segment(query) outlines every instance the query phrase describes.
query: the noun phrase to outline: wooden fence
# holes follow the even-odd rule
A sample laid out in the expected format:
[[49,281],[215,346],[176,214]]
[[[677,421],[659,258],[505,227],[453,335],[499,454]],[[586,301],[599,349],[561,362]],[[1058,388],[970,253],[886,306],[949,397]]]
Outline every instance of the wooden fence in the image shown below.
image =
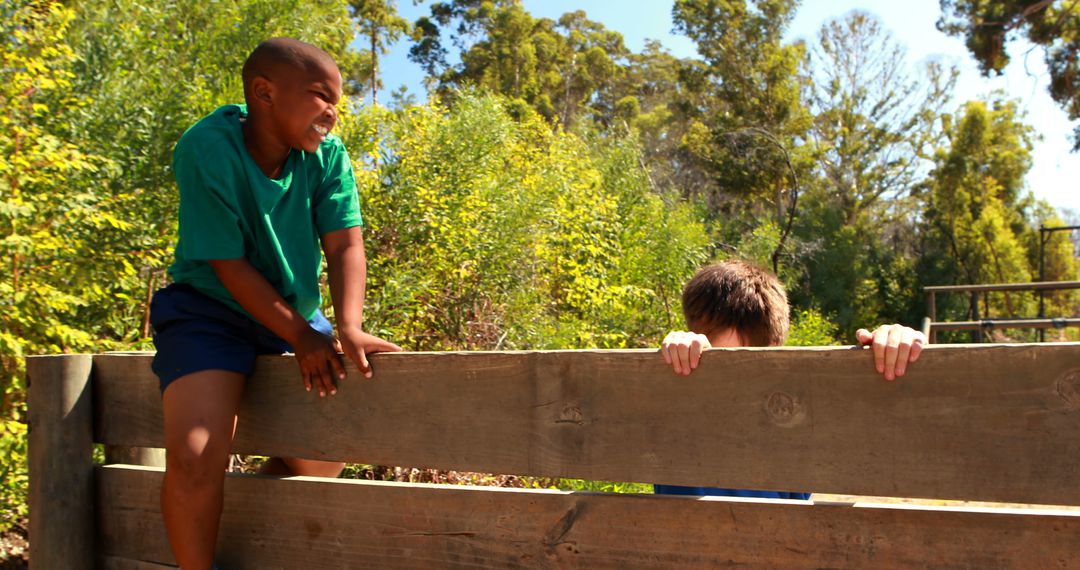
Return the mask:
[[[1056,291],[1080,289],[1080,281],[1067,281],[1041,282],[1030,283],[980,284],[972,285],[928,286],[923,288],[926,295],[927,316],[923,318],[922,331],[931,343],[937,343],[936,332],[947,330],[966,330],[975,331],[974,340],[981,342],[984,332],[995,329],[1022,328],[1039,329],[1039,341],[1045,341],[1045,330],[1052,328],[1080,327],[1080,318],[1069,317],[1045,318],[1044,296],[1047,291]],[[992,292],[1013,292],[1015,291],[1034,291],[1038,293],[1039,301],[1039,314],[1037,318],[1018,318],[1012,317],[990,318],[988,294]],[[960,321],[937,321],[936,299],[938,294],[970,294],[970,314],[974,320]],[[984,311],[980,317],[979,300],[980,293],[983,297]]]
[[[335,397],[321,399],[303,391],[295,362],[288,357],[261,357],[244,397],[234,452],[509,474],[862,495],[1080,506],[1080,344],[929,346],[903,379],[888,383],[872,371],[871,356],[862,348],[709,350],[691,377],[675,376],[655,351],[586,351],[384,354],[373,357],[376,379],[366,381],[352,368]],[[592,493],[238,475],[228,477],[219,547],[222,570],[257,568],[713,568],[717,567],[944,568],[1080,568],[1080,510],[873,505]],[[163,443],[160,397],[148,353],[30,357],[31,564],[38,569],[120,568],[153,570],[173,563],[160,515],[158,494],[163,472],[153,467],[92,464],[91,443],[158,448]]]

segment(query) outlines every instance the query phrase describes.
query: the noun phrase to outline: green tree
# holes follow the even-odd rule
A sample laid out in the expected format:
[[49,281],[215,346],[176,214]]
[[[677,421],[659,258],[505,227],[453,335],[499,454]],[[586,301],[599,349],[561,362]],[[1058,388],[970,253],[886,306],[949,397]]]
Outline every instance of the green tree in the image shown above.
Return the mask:
[[[984,75],[1002,74],[1010,60],[1007,48],[1009,41],[1021,34],[1034,45],[1042,47],[1050,78],[1049,92],[1073,120],[1080,120],[1080,59],[1076,56],[1080,51],[1080,7],[1071,0],[940,0],[942,15],[938,22],[938,28],[952,35],[964,37],[966,45],[978,62]],[[1080,150],[1080,124],[1074,130],[1074,150]]]
[[[989,104],[981,101],[968,102],[961,110],[960,118],[947,128],[948,143],[936,152],[934,169],[931,174],[924,217],[927,225],[921,266],[922,282],[932,284],[1028,282],[1032,276],[1029,254],[1024,245],[1031,242],[1025,234],[1032,231],[1023,214],[1030,201],[1023,193],[1023,178],[1031,164],[1031,128],[1023,123],[1014,102],[997,100]],[[1031,300],[1017,295],[1004,294],[982,309],[980,314],[985,315],[987,307],[996,315],[1021,316],[1034,314]],[[975,306],[964,307],[962,299],[957,299],[945,310],[960,311],[971,317]]]
[[799,305],[818,306],[835,317],[846,335],[872,323],[901,321],[914,326],[920,316],[915,313],[919,298],[914,271],[917,201],[911,194],[924,174],[930,154],[943,136],[939,127],[941,111],[954,84],[955,74],[928,63],[919,75],[910,74],[904,48],[896,43],[875,18],[863,12],[855,11],[823,25],[806,63],[806,98],[815,117],[810,133],[817,161],[816,176],[805,188],[796,234],[801,243],[800,262],[805,265],[806,276],[792,289],[792,298]]
[[[801,99],[798,70],[805,53],[802,44],[788,45],[783,43],[783,34],[794,15],[798,0],[677,0],[672,10],[676,29],[694,41],[704,62],[682,70],[682,85],[696,96],[685,99],[692,106],[686,111],[692,122],[684,140],[688,148],[713,173],[714,185],[708,200],[710,213],[715,217],[726,203],[727,208],[772,203],[778,225],[784,226],[784,207],[795,190],[793,172],[804,173],[810,164],[798,148],[810,125],[810,116]],[[754,207],[757,216],[765,212]]]
[[[493,2],[478,2],[474,0],[454,0],[453,2],[432,4],[430,17],[421,18],[417,23],[410,58],[424,67],[437,85],[437,90],[447,98],[455,90],[471,86],[508,96],[567,127],[574,125],[583,114],[610,122],[618,99],[612,90],[621,74],[628,53],[621,35],[589,20],[583,11],[566,13],[556,21],[545,18],[534,18],[518,0],[501,0]],[[453,44],[461,50],[461,63],[455,66],[447,65],[442,33],[445,29]]]
[[554,92],[552,96],[561,123],[571,127],[583,111],[591,112],[592,118],[610,126],[616,112],[616,104],[621,95],[617,88],[618,79],[624,74],[630,52],[625,46],[620,33],[606,29],[602,24],[589,20],[585,12],[579,11],[565,13],[559,18],[557,29],[561,31],[564,39],[562,54],[556,60],[557,80],[552,87]]
[[611,91],[615,100],[612,112],[613,118],[607,122],[617,128],[623,124],[635,132],[642,145],[643,157],[657,192],[679,196],[707,196],[714,182],[713,176],[683,142],[691,125],[689,110],[695,109],[698,103],[694,99],[699,93],[688,93],[682,82],[683,71],[701,63],[692,60],[676,58],[656,40],[648,40],[641,54],[630,54],[624,71]]
[[364,62],[361,73],[368,78],[372,104],[378,104],[377,93],[382,86],[379,64],[379,57],[386,54],[391,46],[404,34],[410,33],[411,27],[408,21],[398,15],[395,0],[349,0],[350,13],[357,20],[360,35],[367,39],[368,53],[361,55],[358,59]]
[[811,136],[817,147],[818,166],[836,206],[842,210],[846,223],[855,225],[868,210],[894,204],[910,192],[918,178],[920,165],[940,140],[939,117],[955,84],[956,70],[943,70],[939,64],[929,63],[914,77],[909,72],[904,48],[897,44],[874,17],[864,12],[855,11],[822,26],[808,62],[807,100],[814,114]]

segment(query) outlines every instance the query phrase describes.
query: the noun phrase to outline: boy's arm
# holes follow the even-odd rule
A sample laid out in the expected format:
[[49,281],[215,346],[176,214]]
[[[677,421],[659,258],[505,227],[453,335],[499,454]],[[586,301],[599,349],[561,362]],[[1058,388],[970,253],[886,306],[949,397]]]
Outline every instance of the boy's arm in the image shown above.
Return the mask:
[[877,372],[883,374],[886,380],[891,381],[905,374],[908,363],[913,363],[918,359],[923,347],[927,342],[925,335],[921,332],[905,326],[895,324],[878,326],[872,333],[866,329],[859,329],[855,334],[860,345],[871,345]]
[[402,351],[399,346],[362,331],[363,310],[366,282],[366,259],[361,226],[353,227],[329,232],[320,236],[327,262],[331,295],[334,306],[339,338],[342,349],[366,377],[371,378],[372,374],[366,354],[370,352],[389,351]]
[[208,261],[220,281],[241,306],[261,324],[291,345],[301,369],[305,388],[310,392],[313,384],[318,387],[320,396],[337,393],[331,373],[339,379],[345,378],[344,369],[332,338],[318,332],[291,306],[280,295],[266,279],[246,258]]

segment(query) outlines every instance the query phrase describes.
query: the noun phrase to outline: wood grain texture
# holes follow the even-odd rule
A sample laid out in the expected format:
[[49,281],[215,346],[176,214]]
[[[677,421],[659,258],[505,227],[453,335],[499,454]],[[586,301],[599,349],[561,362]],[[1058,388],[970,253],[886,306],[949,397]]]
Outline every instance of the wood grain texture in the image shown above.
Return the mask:
[[[228,570],[292,568],[319,569],[378,568],[428,569],[479,568],[812,568],[1074,568],[1080,553],[1080,513],[1066,511],[1007,514],[930,508],[914,509],[815,505],[799,502],[637,495],[593,494],[298,478],[275,481],[246,475],[227,478],[218,560]],[[102,550],[110,556],[169,564],[172,560],[161,526],[156,493],[162,476],[161,471],[127,466],[107,466],[98,469]]]
[[91,355],[63,355],[59,356],[27,358],[29,426],[28,445],[30,532],[30,555],[35,568],[92,569],[95,560],[92,443],[92,417],[91,394],[89,386],[92,360]]
[[[1074,483],[1080,468],[1080,344],[929,346],[903,379],[889,383],[873,372],[870,353],[857,348],[709,350],[691,377],[675,376],[655,351],[569,351],[477,353],[404,353],[374,355],[375,379],[365,381],[352,367],[337,396],[321,399],[302,390],[295,362],[289,357],[263,357],[247,386],[234,451],[376,464],[608,480],[866,495],[1080,505],[1080,486]],[[160,398],[148,355],[103,355],[95,357],[96,438],[105,444],[156,447],[162,445]]]
[[175,570],[179,567],[173,565],[159,564],[145,561],[106,556],[101,561],[98,566],[99,570]]
[[105,446],[105,464],[114,464],[118,463],[123,464],[159,467],[165,467],[166,463],[165,450],[161,448],[127,447],[122,446]]

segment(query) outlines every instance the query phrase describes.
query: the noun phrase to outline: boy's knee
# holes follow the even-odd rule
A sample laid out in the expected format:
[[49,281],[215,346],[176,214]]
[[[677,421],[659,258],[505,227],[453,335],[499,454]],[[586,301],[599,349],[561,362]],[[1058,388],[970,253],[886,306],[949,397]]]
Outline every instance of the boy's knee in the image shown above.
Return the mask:
[[168,473],[186,486],[197,487],[208,485],[224,478],[224,474],[228,464],[228,453],[214,453],[206,448],[199,449],[184,445],[169,449],[167,453],[166,468]]

